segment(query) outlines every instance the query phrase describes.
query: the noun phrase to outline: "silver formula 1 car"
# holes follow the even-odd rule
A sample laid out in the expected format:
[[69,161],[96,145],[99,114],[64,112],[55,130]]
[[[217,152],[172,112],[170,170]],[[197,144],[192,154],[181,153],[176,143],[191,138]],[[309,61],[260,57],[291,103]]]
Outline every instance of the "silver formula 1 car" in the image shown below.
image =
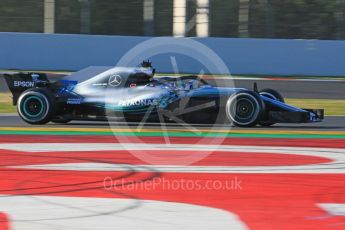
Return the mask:
[[5,74],[5,78],[13,97],[13,104],[17,106],[18,113],[23,120],[31,124],[44,124],[48,122],[66,123],[72,120],[106,120],[110,118],[123,119],[130,121],[160,122],[213,123],[231,123],[237,126],[248,127],[257,125],[268,126],[278,123],[302,123],[319,122],[323,120],[323,109],[302,109],[286,104],[281,94],[272,89],[265,89],[258,91],[256,84],[253,90],[241,88],[215,87],[196,75],[175,77],[154,77],[155,70],[147,60],[139,66],[131,68],[119,67],[89,67],[55,82],[50,82],[45,74],[37,73],[23,73]]

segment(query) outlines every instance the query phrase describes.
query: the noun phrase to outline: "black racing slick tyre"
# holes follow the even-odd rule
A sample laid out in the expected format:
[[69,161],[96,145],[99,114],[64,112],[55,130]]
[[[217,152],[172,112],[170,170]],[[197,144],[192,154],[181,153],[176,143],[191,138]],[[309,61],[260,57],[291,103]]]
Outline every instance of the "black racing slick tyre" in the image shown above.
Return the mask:
[[267,97],[271,99],[280,101],[281,102],[285,102],[284,97],[277,91],[273,89],[268,89],[270,88],[266,89],[260,90],[259,94],[263,96]]
[[251,127],[256,125],[261,119],[264,113],[265,107],[263,102],[258,93],[250,91],[239,91],[232,95],[231,95],[226,104],[226,114],[229,121],[236,126],[243,127]]
[[[267,88],[268,89],[263,89],[259,91],[260,95],[267,97],[271,99],[279,101],[285,103],[284,97],[277,91],[273,89]],[[270,126],[276,124],[273,122],[265,121],[261,121],[258,123],[262,126]],[[268,116],[266,113],[266,120]]]
[[19,116],[26,122],[30,124],[36,125],[48,123],[53,115],[54,107],[54,102],[53,98],[48,90],[37,88],[32,88],[34,89],[29,89],[25,91],[19,96],[17,104],[17,108]]

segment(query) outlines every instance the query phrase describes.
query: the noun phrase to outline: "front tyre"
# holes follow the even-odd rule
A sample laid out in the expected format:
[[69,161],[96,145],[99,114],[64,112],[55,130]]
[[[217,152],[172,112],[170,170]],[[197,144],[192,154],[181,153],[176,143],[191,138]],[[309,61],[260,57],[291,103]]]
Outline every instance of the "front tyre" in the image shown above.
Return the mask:
[[263,115],[264,111],[264,104],[262,100],[258,94],[254,92],[250,91],[240,91],[232,95],[231,95],[226,104],[226,115],[230,122],[236,126],[243,127],[251,127],[256,125],[261,119]]
[[36,88],[30,89],[23,92],[18,99],[17,108],[19,115],[24,121],[30,124],[44,124],[49,122],[53,114],[53,110],[54,104],[53,99],[48,91],[43,89]]
[[[284,97],[277,91],[273,89],[267,88],[268,89],[263,89],[259,92],[260,94],[261,95],[269,98],[273,100],[279,101],[285,103]],[[275,124],[274,122],[270,122],[266,120],[268,120],[268,115],[267,113],[264,117],[264,118],[266,121],[261,121],[258,123],[262,126],[266,127],[271,126]]]
[[271,99],[279,101],[284,103],[285,101],[283,96],[277,91],[276,90],[267,88],[268,89],[264,89],[260,90],[259,94],[263,96],[267,97]]

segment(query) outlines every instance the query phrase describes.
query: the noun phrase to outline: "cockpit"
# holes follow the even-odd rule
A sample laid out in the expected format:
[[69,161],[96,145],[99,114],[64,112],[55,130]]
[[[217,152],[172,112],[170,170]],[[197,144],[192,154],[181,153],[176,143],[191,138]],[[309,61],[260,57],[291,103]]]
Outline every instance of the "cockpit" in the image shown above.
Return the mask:
[[143,61],[141,64],[134,69],[133,73],[132,73],[128,76],[127,81],[125,85],[125,87],[133,87],[146,85],[152,82],[155,73],[155,69],[152,66],[152,62],[148,61]]

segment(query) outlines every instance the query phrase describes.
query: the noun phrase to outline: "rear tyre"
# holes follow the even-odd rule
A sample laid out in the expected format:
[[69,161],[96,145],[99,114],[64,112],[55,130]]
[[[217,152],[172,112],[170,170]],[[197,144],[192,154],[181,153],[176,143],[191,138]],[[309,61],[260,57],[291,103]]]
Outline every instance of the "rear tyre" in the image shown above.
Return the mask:
[[241,91],[231,95],[226,104],[226,114],[229,121],[236,126],[243,127],[251,127],[256,125],[261,119],[263,115],[264,111],[264,104],[262,100],[258,94],[254,92],[250,91]]
[[[284,97],[277,91],[276,90],[267,88],[268,89],[264,89],[259,92],[260,94],[261,95],[269,98],[275,100],[285,103]],[[258,123],[262,126],[263,126],[267,127],[275,124],[276,123],[265,121],[261,121]],[[268,119],[268,115],[266,113],[266,119]]]
[[38,88],[32,88],[34,89],[29,89],[23,92],[19,97],[17,104],[17,108],[19,116],[26,122],[33,125],[40,124],[44,124],[49,122],[53,114],[54,108],[54,102],[53,98],[47,90]]

